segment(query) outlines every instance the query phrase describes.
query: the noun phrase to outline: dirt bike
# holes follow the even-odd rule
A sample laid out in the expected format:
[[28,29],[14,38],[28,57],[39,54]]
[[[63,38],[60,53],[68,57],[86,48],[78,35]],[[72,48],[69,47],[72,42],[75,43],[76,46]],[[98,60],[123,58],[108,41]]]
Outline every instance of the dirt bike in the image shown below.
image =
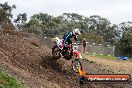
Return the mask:
[[77,69],[82,69],[82,65],[80,61],[81,58],[82,60],[82,57],[78,50],[77,49],[78,45],[77,47],[77,44],[67,45],[66,49],[67,47],[67,50],[64,49],[64,43],[63,39],[56,38],[55,44],[52,49],[52,54],[55,60],[59,59],[62,55],[66,60],[72,60],[72,65],[71,63],[72,69],[75,73],[78,73],[80,71]]

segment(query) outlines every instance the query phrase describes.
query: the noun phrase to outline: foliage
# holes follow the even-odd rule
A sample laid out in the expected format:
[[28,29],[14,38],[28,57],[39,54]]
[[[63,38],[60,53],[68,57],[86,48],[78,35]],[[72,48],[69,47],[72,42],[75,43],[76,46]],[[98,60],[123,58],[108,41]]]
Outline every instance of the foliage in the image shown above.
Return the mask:
[[16,80],[16,78],[10,76],[5,73],[4,72],[0,70],[0,88],[26,88]]
[[25,13],[20,14],[22,13],[18,14],[16,19],[13,21],[16,23],[18,30],[24,29],[23,28],[23,24],[24,26],[27,20],[27,14]]
[[91,43],[101,44],[104,43],[103,37],[98,35],[95,33],[86,33],[88,32],[84,33],[83,34],[79,36],[79,40],[81,40],[82,42],[83,38],[86,38],[86,42],[87,41]]
[[[12,10],[16,8],[15,5],[9,6],[7,2],[3,3],[5,4],[0,3],[0,25],[2,29],[6,29],[10,27],[11,30],[15,28],[14,27],[11,21],[12,16],[13,18]],[[4,27],[7,25],[9,27]]]
[[21,14],[17,15],[17,19],[14,20],[14,22],[15,22],[18,23],[16,22],[23,23],[28,20],[27,19],[26,15],[27,17],[26,13]]
[[[122,33],[122,37],[119,42],[118,41],[116,45],[117,47],[116,48],[116,52],[119,52],[119,56],[120,55],[124,56],[122,55],[132,57],[132,26],[125,29],[128,31],[123,30],[125,31]],[[118,53],[115,54],[118,55]]]
[[[34,14],[33,17],[32,15],[30,20],[26,25],[26,27],[31,27],[28,25],[31,25],[35,27],[36,27],[36,29],[39,27],[43,33],[43,36],[53,37],[57,35],[62,35],[67,32],[70,31],[71,31],[75,28],[78,28],[82,30],[82,32],[92,33],[95,34],[95,32],[97,36],[102,36],[103,40],[105,40],[105,42],[109,42],[110,44],[114,44],[115,42],[111,39],[116,39],[116,37],[119,37],[118,31],[117,29],[116,31],[117,27],[116,25],[112,25],[111,27],[111,23],[105,18],[103,18],[99,16],[93,15],[95,16],[91,16],[88,18],[81,15],[79,15],[76,13],[65,13],[61,15],[63,16],[52,17],[54,16],[49,15],[46,13],[40,13],[38,14]],[[37,23],[37,27],[36,25]],[[25,28],[25,25],[24,26]]]

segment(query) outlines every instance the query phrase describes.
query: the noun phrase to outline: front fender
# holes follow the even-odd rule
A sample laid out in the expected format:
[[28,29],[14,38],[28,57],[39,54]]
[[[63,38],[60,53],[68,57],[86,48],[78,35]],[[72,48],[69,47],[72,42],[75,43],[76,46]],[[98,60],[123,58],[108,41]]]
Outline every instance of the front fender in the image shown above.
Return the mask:
[[77,51],[73,51],[73,54],[77,56],[77,58],[83,59],[82,58],[81,54]]

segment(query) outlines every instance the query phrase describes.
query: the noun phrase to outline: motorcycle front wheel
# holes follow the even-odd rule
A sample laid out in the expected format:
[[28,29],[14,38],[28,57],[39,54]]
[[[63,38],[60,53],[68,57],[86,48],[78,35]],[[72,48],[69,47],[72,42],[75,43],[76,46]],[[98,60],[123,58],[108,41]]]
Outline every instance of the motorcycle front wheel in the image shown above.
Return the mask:
[[72,61],[72,68],[75,73],[79,73],[79,69],[82,69],[82,66],[80,61],[78,60],[80,59],[75,59],[73,60]]

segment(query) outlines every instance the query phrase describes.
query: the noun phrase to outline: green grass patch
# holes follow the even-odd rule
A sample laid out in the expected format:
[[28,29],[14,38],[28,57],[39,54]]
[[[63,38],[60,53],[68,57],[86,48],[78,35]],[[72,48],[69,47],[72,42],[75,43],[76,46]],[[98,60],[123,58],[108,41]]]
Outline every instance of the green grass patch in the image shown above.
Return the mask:
[[18,81],[15,77],[12,77],[5,73],[4,71],[0,70],[0,88],[28,88],[26,87],[19,82]]
[[93,56],[98,58],[107,59],[115,59],[113,60],[118,59],[117,57],[110,55],[101,54],[93,53],[88,53],[87,55]]
[[96,54],[96,57],[100,58],[113,59],[119,59],[117,57],[110,55],[104,55]]

